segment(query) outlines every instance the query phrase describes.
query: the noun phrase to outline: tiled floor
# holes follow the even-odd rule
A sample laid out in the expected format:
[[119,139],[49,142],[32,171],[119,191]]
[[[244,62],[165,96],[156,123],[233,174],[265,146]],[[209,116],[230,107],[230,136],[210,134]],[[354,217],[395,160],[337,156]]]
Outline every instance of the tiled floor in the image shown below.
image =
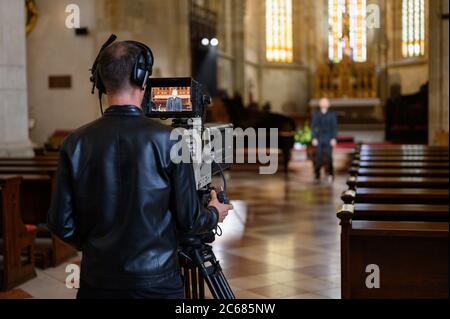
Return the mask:
[[311,170],[308,163],[302,163],[286,180],[283,175],[269,176],[259,176],[247,173],[231,174],[229,198],[235,199],[235,211],[222,227],[224,235],[214,243],[215,252],[221,261],[224,272],[238,298],[282,298],[309,299],[340,298],[340,266],[339,227],[336,215],[336,209],[341,204],[339,196],[345,187],[344,176],[339,176],[334,184],[315,185],[312,181]]
[[[334,184],[315,185],[312,181],[311,164],[307,162],[295,163],[295,170],[286,179],[283,175],[265,176],[241,172],[230,173],[229,188],[229,196],[234,202],[235,209],[223,226],[223,235],[214,244],[214,250],[235,293],[238,298],[284,298],[309,299],[340,298],[340,266],[339,227],[335,212],[340,203],[339,194],[345,189],[344,176],[338,176]],[[16,296],[32,296],[36,298],[74,298],[76,291],[65,287],[65,265],[52,269],[38,271],[38,277],[19,287]]]

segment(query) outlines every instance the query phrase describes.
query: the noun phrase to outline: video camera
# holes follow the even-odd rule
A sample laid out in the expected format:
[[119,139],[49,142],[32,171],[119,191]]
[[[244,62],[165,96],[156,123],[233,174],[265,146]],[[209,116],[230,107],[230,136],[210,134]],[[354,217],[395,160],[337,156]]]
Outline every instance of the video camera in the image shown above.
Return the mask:
[[[217,125],[205,124],[207,107],[211,102],[211,98],[205,94],[200,84],[191,78],[153,78],[148,82],[142,107],[147,117],[163,119],[173,119],[172,127],[176,129],[184,129],[188,139],[187,143],[194,170],[198,195],[202,204],[206,207],[210,200],[210,193],[215,188],[211,187],[213,174],[221,174],[223,181],[223,188],[216,191],[220,202],[229,204],[226,191],[226,180],[224,172],[233,154],[233,143],[226,139],[232,134],[233,124]],[[219,262],[214,255],[212,248],[209,244],[213,243],[219,227],[217,229],[197,236],[185,235],[180,238],[181,249],[179,253],[180,264],[184,278],[186,298],[205,299],[204,286],[205,280],[215,299],[236,299],[223,273]]]
[[194,169],[198,192],[204,191],[208,192],[212,181],[212,176],[223,173],[229,166],[231,162],[233,151],[231,143],[227,143],[226,136],[230,134],[233,127],[232,124],[217,125],[204,123],[206,115],[207,107],[211,102],[211,98],[205,94],[201,85],[192,78],[151,78],[148,83],[144,98],[143,107],[146,116],[150,118],[169,119],[173,120],[171,127],[185,129],[189,132],[189,143]]

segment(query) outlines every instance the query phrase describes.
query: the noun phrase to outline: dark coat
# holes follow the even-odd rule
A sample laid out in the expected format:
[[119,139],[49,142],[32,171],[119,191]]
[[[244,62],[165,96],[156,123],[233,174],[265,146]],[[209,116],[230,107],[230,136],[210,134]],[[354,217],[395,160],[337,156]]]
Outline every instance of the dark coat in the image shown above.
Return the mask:
[[320,111],[314,113],[312,121],[312,138],[317,140],[321,143],[328,143],[333,139],[337,139],[337,127],[338,125],[336,113],[332,111],[328,111],[328,112],[324,114]]

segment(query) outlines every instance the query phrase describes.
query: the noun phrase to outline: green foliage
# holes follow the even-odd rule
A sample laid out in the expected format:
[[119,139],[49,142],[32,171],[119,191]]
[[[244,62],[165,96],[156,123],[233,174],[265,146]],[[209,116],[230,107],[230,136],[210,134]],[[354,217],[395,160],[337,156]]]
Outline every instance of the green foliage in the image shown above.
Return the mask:
[[311,129],[309,123],[310,122],[305,122],[304,127],[299,130],[298,131],[295,136],[295,142],[303,145],[307,145],[311,143],[312,138]]

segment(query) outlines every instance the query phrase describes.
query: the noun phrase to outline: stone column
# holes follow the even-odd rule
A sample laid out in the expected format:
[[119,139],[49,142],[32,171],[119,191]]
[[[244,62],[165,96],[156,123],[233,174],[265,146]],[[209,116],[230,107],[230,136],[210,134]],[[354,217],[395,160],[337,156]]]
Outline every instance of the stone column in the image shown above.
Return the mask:
[[32,145],[29,139],[28,130],[27,81],[26,80],[26,42],[24,8],[24,1],[10,0],[0,0],[0,157],[30,157],[34,156]]
[[448,146],[449,142],[449,47],[449,25],[448,16],[449,4],[448,0],[434,0],[429,2],[430,7],[429,22],[430,20],[429,31],[429,74],[430,78],[429,87],[429,143],[432,145],[441,145]]
[[234,91],[241,94],[245,98],[244,94],[245,90],[245,41],[244,28],[245,6],[246,1],[240,0],[233,0],[232,26],[233,52],[234,60],[233,75]]

